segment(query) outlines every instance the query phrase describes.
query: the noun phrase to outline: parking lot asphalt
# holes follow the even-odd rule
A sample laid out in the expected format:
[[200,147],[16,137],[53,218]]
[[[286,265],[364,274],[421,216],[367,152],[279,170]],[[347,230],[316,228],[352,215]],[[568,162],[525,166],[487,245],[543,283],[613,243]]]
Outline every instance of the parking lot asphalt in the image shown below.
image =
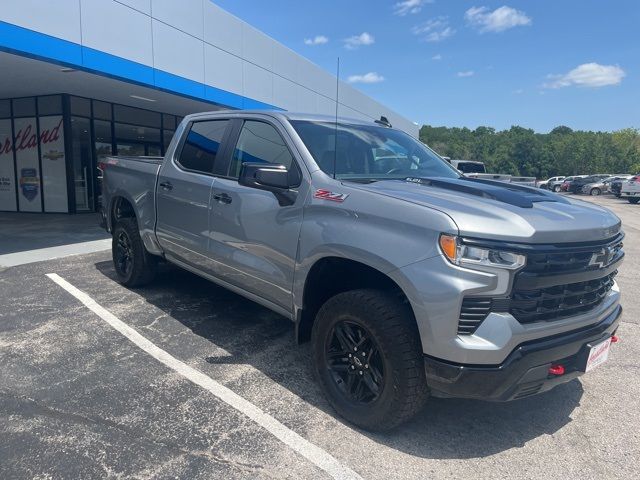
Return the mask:
[[150,355],[45,275],[56,273],[167,354],[234,392],[362,478],[383,479],[432,478],[507,478],[628,479],[640,477],[640,369],[640,308],[635,295],[640,289],[640,206],[609,197],[584,198],[605,206],[621,216],[627,235],[625,242],[627,258],[618,276],[623,298],[624,316],[618,333],[621,341],[615,345],[608,362],[581,378],[541,395],[505,404],[453,399],[431,399],[423,412],[405,426],[387,434],[372,434],[351,427],[335,415],[313,380],[309,345],[295,345],[292,324],[278,315],[187,272],[165,265],[154,285],[131,291],[117,284],[108,251],[7,268],[0,272],[0,478],[328,478],[328,473],[232,406]]

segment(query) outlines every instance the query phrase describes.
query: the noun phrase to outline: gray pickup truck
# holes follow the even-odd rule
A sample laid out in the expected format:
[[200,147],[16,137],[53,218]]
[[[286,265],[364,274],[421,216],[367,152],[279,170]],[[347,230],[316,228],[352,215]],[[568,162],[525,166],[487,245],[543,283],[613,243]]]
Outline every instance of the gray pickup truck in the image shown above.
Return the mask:
[[158,261],[165,260],[215,282],[292,320],[298,341],[312,340],[311,355],[318,381],[334,409],[350,422],[367,429],[391,429],[422,409],[429,395],[506,401],[538,394],[589,371],[607,359],[621,315],[620,296],[615,276],[623,258],[621,221],[607,209],[538,189],[465,177],[421,142],[381,121],[374,122],[267,111],[226,111],[190,115],[180,124],[164,158],[109,157],[103,163],[103,222],[113,237],[113,259],[118,278],[126,287],[139,287],[153,279]]

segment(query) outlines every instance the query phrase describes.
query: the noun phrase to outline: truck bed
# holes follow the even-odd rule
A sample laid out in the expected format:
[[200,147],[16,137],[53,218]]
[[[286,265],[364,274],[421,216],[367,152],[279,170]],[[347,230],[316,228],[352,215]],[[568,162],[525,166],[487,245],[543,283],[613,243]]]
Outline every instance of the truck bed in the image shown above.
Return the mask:
[[[138,214],[138,223],[142,237],[145,242],[153,235],[156,217],[155,204],[155,196],[157,177],[163,162],[163,157],[137,156],[109,156],[100,163],[104,171],[102,185],[103,207],[108,209],[113,207],[111,199],[117,197],[125,198],[135,207]],[[108,215],[112,212],[104,212]]]

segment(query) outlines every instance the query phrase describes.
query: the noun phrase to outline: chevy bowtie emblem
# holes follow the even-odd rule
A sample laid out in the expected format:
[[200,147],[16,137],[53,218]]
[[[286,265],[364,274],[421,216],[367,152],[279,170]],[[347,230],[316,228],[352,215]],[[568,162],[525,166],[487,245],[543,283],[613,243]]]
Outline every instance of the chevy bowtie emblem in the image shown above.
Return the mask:
[[45,158],[54,161],[64,157],[64,153],[61,152],[56,150],[51,150],[42,156]]
[[314,192],[314,197],[319,199],[332,201],[342,203],[347,198],[349,194],[333,192],[323,189],[319,189]]
[[607,247],[598,252],[593,254],[589,263],[590,266],[597,266],[598,268],[602,268],[609,265],[613,259],[615,255],[615,251],[613,247]]

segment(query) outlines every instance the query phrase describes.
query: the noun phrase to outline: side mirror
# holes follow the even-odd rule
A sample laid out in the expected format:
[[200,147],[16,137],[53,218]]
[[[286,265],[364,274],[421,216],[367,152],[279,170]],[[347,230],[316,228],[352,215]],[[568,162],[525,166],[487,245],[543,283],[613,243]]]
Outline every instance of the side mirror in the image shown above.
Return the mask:
[[254,163],[244,162],[242,167],[238,181],[240,185],[275,192],[280,192],[289,188],[289,173],[285,166],[276,164]]
[[289,189],[292,187],[290,173],[284,165],[261,163],[244,162],[239,176],[238,183],[243,186],[272,192],[276,197],[281,206],[290,205],[294,203],[297,197],[297,192]]

